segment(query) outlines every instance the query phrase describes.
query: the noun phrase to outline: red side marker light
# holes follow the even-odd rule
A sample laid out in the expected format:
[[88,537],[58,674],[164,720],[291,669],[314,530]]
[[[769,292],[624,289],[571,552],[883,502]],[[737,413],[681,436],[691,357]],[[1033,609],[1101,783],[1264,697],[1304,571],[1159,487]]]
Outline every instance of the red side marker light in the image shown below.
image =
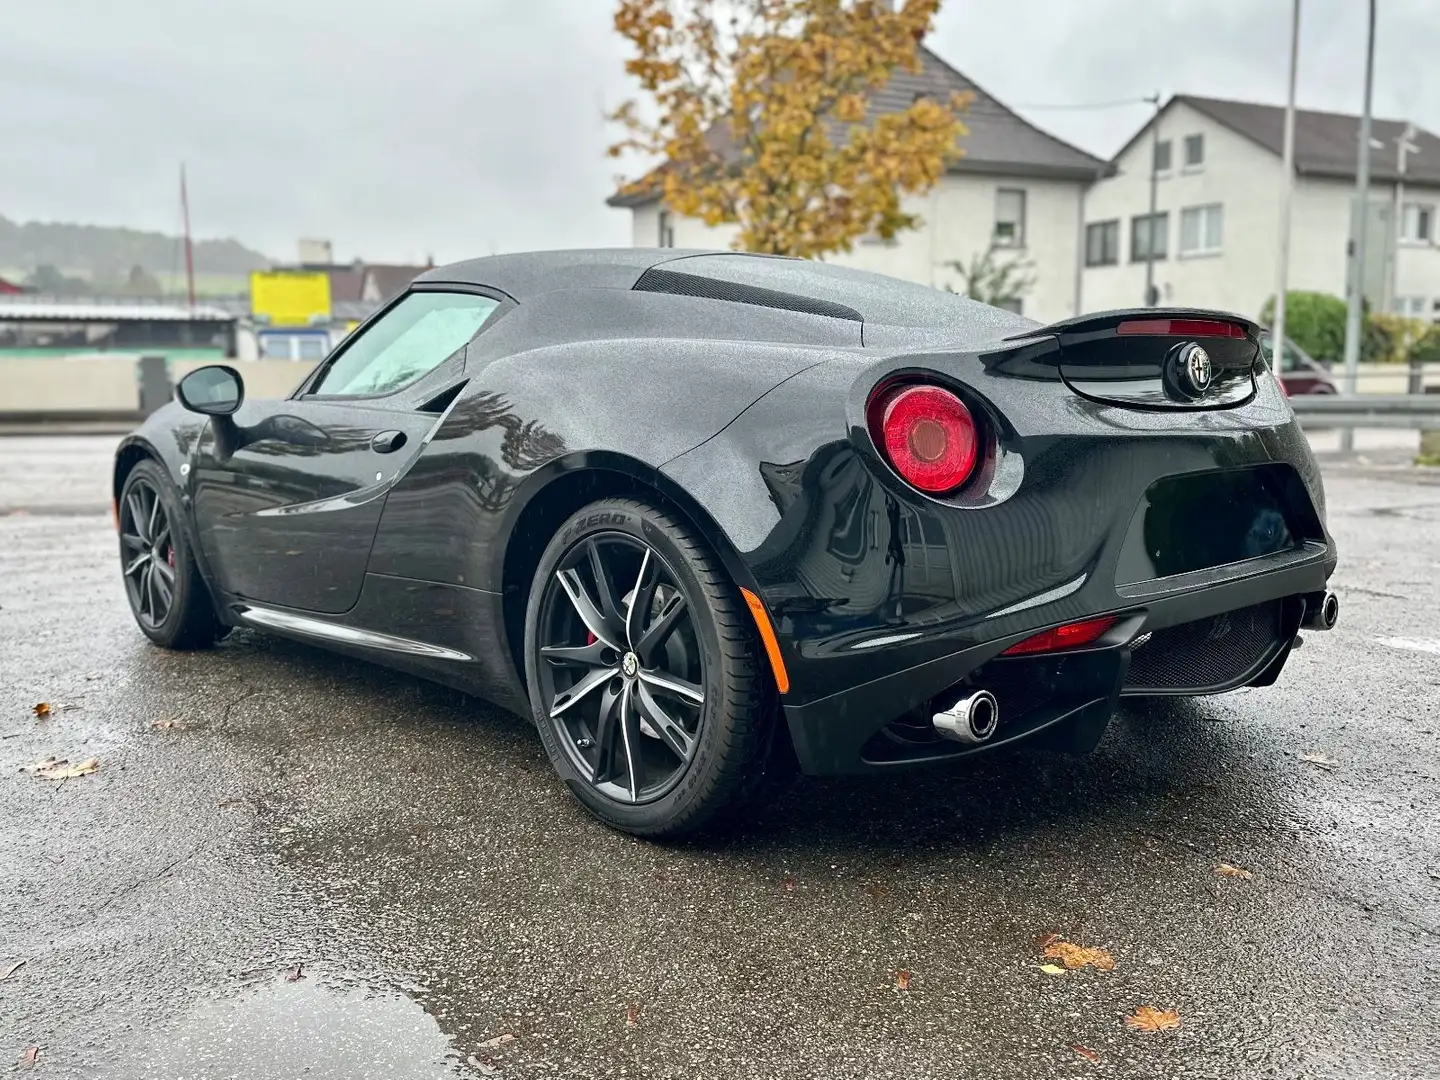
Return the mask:
[[1023,640],[1003,651],[1001,656],[1012,656],[1052,652],[1084,646],[1095,642],[1118,621],[1116,617],[1102,617],[1055,627]]
[[1211,337],[1244,339],[1246,330],[1240,325],[1217,320],[1193,319],[1140,319],[1121,322],[1117,327],[1116,333],[1123,336],[1175,336],[1195,338]]

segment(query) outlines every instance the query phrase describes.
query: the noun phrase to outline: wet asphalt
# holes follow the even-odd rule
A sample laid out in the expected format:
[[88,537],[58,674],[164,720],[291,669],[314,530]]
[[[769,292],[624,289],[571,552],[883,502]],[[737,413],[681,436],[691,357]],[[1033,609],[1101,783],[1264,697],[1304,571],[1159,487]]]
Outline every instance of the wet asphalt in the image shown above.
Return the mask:
[[[1344,549],[1335,582],[1345,604],[1336,632],[1309,635],[1278,685],[1201,701],[1127,707],[1089,759],[1020,752],[912,777],[802,782],[756,823],[726,838],[666,848],[608,832],[586,817],[556,781],[528,724],[448,689],[247,631],[207,653],[171,654],[150,646],[130,622],[105,500],[111,437],[0,438],[0,974],[24,960],[0,985],[0,1069],[40,1048],[31,1075],[138,1078],[745,1077],[1440,1077],[1440,475],[1350,461],[1327,467],[1331,527]],[[1110,952],[1115,969],[1047,974],[1038,941],[1051,934]],[[45,757],[100,760],[96,774],[50,783],[20,770]],[[1122,1019],[1143,1004],[1180,1014],[1175,1031],[1134,1033]],[[1252,873],[1249,879],[1216,873],[1222,861]]]

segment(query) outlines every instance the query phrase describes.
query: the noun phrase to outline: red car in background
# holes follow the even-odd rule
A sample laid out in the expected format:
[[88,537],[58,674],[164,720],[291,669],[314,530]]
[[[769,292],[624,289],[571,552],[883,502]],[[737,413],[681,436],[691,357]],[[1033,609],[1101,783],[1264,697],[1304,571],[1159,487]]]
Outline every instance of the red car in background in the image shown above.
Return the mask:
[[1276,373],[1287,395],[1292,396],[1303,394],[1334,394],[1339,392],[1339,385],[1330,375],[1324,365],[1310,357],[1291,340],[1286,339],[1282,352],[1281,363],[1277,366],[1274,361],[1272,339],[1268,332],[1263,332],[1260,339],[1260,346],[1264,357],[1271,370]]

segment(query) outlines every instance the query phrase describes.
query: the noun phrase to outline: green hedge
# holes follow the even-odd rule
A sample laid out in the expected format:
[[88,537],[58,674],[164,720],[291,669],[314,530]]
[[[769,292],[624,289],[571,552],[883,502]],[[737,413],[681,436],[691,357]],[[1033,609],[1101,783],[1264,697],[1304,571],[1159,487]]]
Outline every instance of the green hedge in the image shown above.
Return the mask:
[[1408,358],[1422,363],[1431,362],[1440,362],[1440,326],[1431,326],[1416,342],[1410,351]]
[[[1333,295],[1315,292],[1293,291],[1287,294],[1286,336],[1312,357],[1337,363],[1343,360],[1347,306],[1344,300]],[[1423,321],[1383,313],[1371,314],[1367,306],[1363,317],[1360,361],[1404,363],[1418,350],[1425,349],[1430,359],[1440,360],[1440,337]],[[1273,327],[1274,296],[1266,301],[1260,316],[1261,324]]]
[[[1343,359],[1347,310],[1346,302],[1341,298],[1318,292],[1292,291],[1287,293],[1286,312],[1286,336],[1314,359],[1338,362]],[[1266,326],[1273,326],[1274,300],[1273,295],[1261,310],[1260,322]]]

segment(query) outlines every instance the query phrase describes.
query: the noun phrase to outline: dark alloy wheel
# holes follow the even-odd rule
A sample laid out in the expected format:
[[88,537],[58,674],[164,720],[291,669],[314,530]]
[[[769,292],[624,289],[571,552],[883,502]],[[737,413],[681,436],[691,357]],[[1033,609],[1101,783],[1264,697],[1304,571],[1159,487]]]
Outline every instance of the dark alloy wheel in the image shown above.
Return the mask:
[[598,818],[617,828],[646,837],[674,836],[701,830],[770,792],[789,759],[772,678],[764,664],[756,630],[738,590],[704,540],[672,512],[640,499],[612,498],[589,504],[561,525],[539,560],[526,612],[525,669],[534,717],[551,762],[581,802]]
[[131,610],[141,631],[155,643],[172,648],[196,648],[211,644],[226,631],[217,616],[208,590],[195,563],[181,517],[179,495],[165,470],[153,459],[138,462],[126,478],[117,503],[122,578]]
[[119,513],[124,582],[134,615],[143,627],[154,629],[163,626],[173,606],[175,597],[175,550],[171,523],[156,488],[146,479],[138,478],[127,489]]
[[621,803],[652,802],[673,788],[695,757],[704,709],[706,663],[689,601],[672,570],[651,546],[624,533],[597,533],[572,546],[552,573],[541,608],[540,666],[541,700],[560,743],[579,774],[601,795]]

